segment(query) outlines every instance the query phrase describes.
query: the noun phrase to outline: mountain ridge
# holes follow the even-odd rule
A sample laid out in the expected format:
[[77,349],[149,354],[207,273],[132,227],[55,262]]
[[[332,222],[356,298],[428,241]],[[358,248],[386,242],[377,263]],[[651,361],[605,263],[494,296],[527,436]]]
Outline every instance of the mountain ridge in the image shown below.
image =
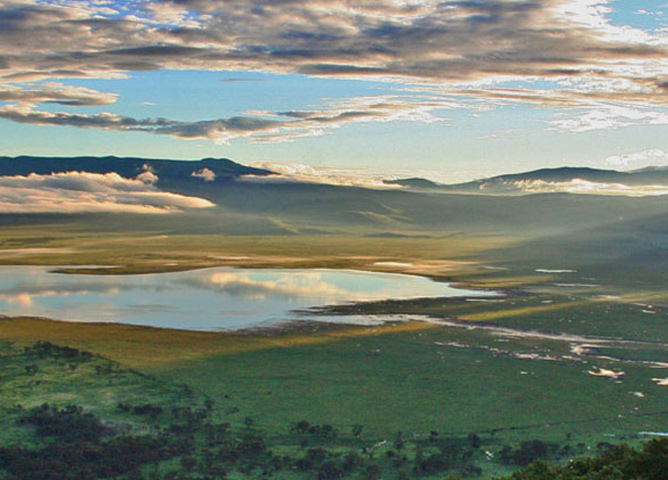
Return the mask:
[[524,188],[528,182],[543,182],[547,184],[567,183],[576,180],[602,184],[619,184],[629,186],[664,185],[668,186],[668,168],[662,167],[649,167],[632,171],[622,171],[584,167],[557,167],[555,168],[546,168],[510,174],[503,174],[467,182],[452,184],[442,184],[419,178],[401,179],[388,182],[414,189],[428,189],[451,193],[506,194],[518,194],[529,193]]
[[77,171],[102,174],[109,173],[116,173],[125,178],[133,178],[145,171],[150,171],[159,176],[161,180],[173,180],[177,177],[182,180],[205,168],[210,169],[214,176],[212,181],[218,179],[229,179],[245,175],[272,175],[272,171],[242,165],[226,158],[205,158],[198,160],[180,160],[133,157],[101,156],[49,157],[21,155],[14,157],[4,156],[0,157],[0,176],[28,175],[32,173],[44,175]]
[[[113,214],[113,221],[127,229],[148,228],[170,232],[258,232],[267,233],[322,230],[331,231],[342,228],[361,229],[365,233],[389,232],[396,234],[459,231],[543,235],[614,223],[624,219],[648,218],[666,212],[668,197],[652,196],[637,198],[623,196],[577,195],[561,192],[553,192],[516,195],[480,195],[480,191],[460,192],[450,190],[380,189],[290,181],[274,182],[241,177],[248,175],[272,175],[270,171],[246,167],[226,159],[205,159],[194,161],[107,157],[0,157],[0,175],[62,172],[78,170],[99,173],[115,172],[128,178],[135,178],[143,172],[150,171],[157,176],[157,180],[149,178],[159,190],[210,201],[216,208],[206,208],[150,218],[145,215],[139,223],[135,214],[121,211]],[[9,192],[9,204],[17,206],[15,210],[6,209],[0,225],[16,223],[17,216],[30,223],[25,212],[20,210],[21,203],[30,201],[30,196]],[[99,219],[99,225],[111,225],[112,217],[107,212],[88,216]],[[34,216],[33,222],[47,223],[56,217]],[[579,173],[583,170],[562,170],[551,174]],[[208,168],[213,175],[192,175]],[[67,220],[56,208],[55,212],[63,222]]]

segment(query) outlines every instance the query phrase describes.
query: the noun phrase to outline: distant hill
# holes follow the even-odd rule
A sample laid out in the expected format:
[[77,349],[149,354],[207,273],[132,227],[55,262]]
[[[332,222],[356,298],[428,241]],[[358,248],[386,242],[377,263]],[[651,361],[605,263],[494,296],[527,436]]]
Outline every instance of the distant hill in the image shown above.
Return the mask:
[[426,179],[420,178],[409,178],[405,179],[385,180],[384,179],[383,183],[389,185],[397,185],[411,188],[424,189],[438,189],[442,187],[442,185]]
[[668,183],[668,167],[661,167],[653,166],[651,167],[646,167],[642,169],[634,170],[629,172],[635,178],[639,180],[648,181],[660,181],[663,183]]
[[[85,214],[86,225],[118,226],[118,231],[137,229],[185,233],[201,232],[235,234],[283,234],[331,232],[341,229],[355,229],[361,235],[393,236],[422,234],[431,235],[441,232],[489,232],[495,234],[548,235],[656,216],[668,211],[668,197],[652,197],[634,198],[622,196],[575,195],[560,193],[497,196],[481,195],[480,181],[467,184],[470,190],[410,179],[409,184],[426,186],[421,189],[376,189],[283,181],[276,182],[257,177],[270,176],[272,172],[244,166],[226,159],[206,159],[198,161],[184,161],[157,159],[105,157],[47,158],[43,157],[0,158],[0,176],[38,174],[74,171],[101,173],[115,172],[126,178],[133,178],[148,169],[160,178],[156,185],[161,190],[207,199],[218,207],[157,216],[144,215],[141,222],[131,213]],[[668,171],[620,172],[563,168],[496,177],[487,181],[492,185],[511,185],[514,180],[566,181],[574,177],[609,181],[641,175],[648,177],[666,175]],[[82,219],[82,214],[70,220],[64,215],[27,215],[18,213],[0,215],[0,226],[14,224],[44,224]]]
[[32,173],[45,175],[75,171],[105,174],[114,172],[125,178],[133,178],[145,171],[149,170],[158,176],[161,188],[168,188],[176,184],[189,183],[201,183],[205,180],[203,176],[193,176],[193,173],[201,172],[205,169],[211,172],[209,181],[216,182],[227,181],[243,175],[268,175],[274,173],[267,170],[258,169],[242,165],[227,159],[207,158],[197,161],[174,160],[108,156],[102,157],[45,157],[20,156],[16,157],[0,157],[0,176],[28,175]]
[[526,193],[527,186],[540,182],[551,184],[566,183],[575,180],[583,180],[588,182],[606,184],[619,184],[631,186],[650,185],[668,185],[668,168],[658,167],[651,167],[639,170],[626,172],[582,167],[563,167],[550,169],[542,169],[514,174],[506,174],[459,184],[442,185],[423,179],[415,179],[395,180],[386,182],[405,186],[414,189],[436,189],[440,191],[452,193],[507,194],[517,194]]

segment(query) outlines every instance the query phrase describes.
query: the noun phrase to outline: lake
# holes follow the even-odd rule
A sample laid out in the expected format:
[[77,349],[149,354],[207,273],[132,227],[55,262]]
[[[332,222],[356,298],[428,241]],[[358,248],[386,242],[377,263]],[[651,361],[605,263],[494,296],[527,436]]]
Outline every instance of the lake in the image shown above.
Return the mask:
[[236,329],[275,324],[310,317],[293,311],[316,306],[386,299],[405,299],[425,297],[480,296],[490,293],[458,289],[418,276],[343,270],[311,269],[251,269],[220,267],[172,273],[125,275],[60,274],[50,272],[56,267],[24,266],[1,266],[0,271],[0,314],[11,316],[25,315],[72,321],[109,322],[192,330],[215,330]]

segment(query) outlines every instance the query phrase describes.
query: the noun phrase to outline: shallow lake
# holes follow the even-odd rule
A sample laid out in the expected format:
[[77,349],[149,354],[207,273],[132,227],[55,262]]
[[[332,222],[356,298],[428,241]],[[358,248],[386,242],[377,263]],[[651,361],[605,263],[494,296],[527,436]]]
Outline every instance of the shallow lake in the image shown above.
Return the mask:
[[237,329],[272,324],[310,317],[293,311],[316,306],[385,299],[406,299],[424,297],[470,296],[490,295],[489,293],[458,289],[417,276],[342,270],[312,269],[308,270],[211,268],[183,272],[137,275],[96,275],[51,273],[54,267],[16,266],[1,266],[0,271],[0,314],[10,316],[27,315],[72,321],[109,322],[193,330]]

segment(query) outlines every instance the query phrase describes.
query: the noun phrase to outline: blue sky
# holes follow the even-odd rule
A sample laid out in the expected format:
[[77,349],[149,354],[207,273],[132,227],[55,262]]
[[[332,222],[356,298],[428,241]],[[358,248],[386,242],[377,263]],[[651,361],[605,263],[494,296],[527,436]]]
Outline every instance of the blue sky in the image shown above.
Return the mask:
[[641,1],[615,0],[610,3],[611,11],[608,16],[613,24],[622,26],[627,25],[647,30],[656,30],[668,26],[668,18],[665,13],[668,12],[668,3],[664,0],[645,0]]
[[414,173],[447,182],[544,167],[579,165],[607,168],[638,168],[651,164],[668,164],[668,50],[667,1],[547,0],[538,4],[521,0],[443,2],[402,0],[331,0],[268,2],[257,0],[235,0],[225,3],[203,0],[111,2],[2,0],[0,4],[0,100],[0,155],[109,155],[191,159],[222,156],[248,165],[258,162],[296,162],[316,167],[361,168],[396,176]]

